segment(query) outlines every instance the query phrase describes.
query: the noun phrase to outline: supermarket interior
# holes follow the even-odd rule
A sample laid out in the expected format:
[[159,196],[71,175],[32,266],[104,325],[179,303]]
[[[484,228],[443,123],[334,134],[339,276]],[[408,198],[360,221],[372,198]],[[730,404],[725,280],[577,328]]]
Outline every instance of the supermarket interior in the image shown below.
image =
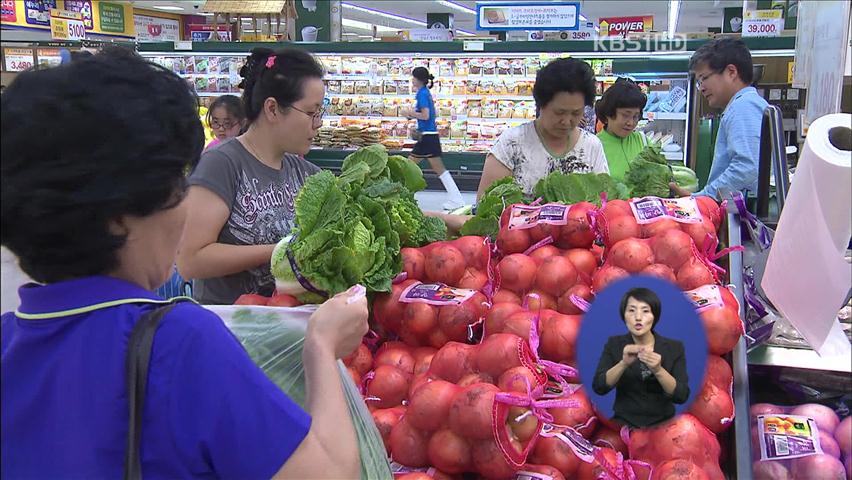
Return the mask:
[[852,6],[843,0],[576,0],[572,1],[378,0],[3,0],[0,57],[2,92],[2,477],[7,478],[299,478],[560,480],[852,479]]

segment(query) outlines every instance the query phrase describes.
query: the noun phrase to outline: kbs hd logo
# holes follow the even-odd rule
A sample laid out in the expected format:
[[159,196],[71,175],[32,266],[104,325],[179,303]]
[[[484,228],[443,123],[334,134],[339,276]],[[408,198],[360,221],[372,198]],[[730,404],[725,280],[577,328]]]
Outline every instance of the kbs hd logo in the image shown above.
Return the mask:
[[634,38],[612,37],[595,39],[594,50],[601,52],[654,52],[677,51],[687,51],[687,37],[683,35],[675,35],[670,38],[655,35],[641,38]]

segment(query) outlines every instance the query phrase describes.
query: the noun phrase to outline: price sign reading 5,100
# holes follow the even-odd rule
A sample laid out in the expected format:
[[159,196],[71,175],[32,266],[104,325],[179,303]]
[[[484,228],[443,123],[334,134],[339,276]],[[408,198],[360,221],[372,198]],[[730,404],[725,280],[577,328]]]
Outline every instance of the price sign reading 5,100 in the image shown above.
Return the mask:
[[85,39],[85,25],[81,22],[68,22],[69,37],[72,39]]

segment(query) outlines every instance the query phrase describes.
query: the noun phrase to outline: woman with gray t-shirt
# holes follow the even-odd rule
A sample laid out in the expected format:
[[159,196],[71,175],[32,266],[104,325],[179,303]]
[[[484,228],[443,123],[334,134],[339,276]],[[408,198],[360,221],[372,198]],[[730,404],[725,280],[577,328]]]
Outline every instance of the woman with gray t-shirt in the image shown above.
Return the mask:
[[325,92],[322,67],[309,53],[295,49],[286,49],[274,53],[267,49],[255,49],[240,73],[243,78],[243,103],[249,125],[245,133],[205,152],[189,180],[188,215],[178,259],[178,266],[181,276],[194,280],[194,297],[203,304],[232,304],[242,294],[255,293],[267,296],[274,294],[275,283],[270,271],[270,260],[274,247],[294,226],[294,201],[307,177],[321,170],[301,157],[307,153],[322,121]]

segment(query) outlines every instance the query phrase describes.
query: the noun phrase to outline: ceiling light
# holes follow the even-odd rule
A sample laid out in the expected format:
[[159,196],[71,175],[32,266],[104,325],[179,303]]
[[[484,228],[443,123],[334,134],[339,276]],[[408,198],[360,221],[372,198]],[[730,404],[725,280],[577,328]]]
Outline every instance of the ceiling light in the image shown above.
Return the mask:
[[444,0],[440,0],[436,3],[465,13],[472,14],[477,14],[476,10],[470,8],[466,6],[455,3],[451,1]]
[[478,34],[472,32],[456,29],[457,34],[467,36],[477,36]]
[[172,6],[166,5],[153,5],[152,8],[165,11],[184,11],[183,7]]
[[419,26],[425,27],[427,26],[426,22],[402,16],[359,6],[348,3],[342,3],[343,8],[380,16],[391,19],[410,23]]
[[214,15],[214,13],[205,12],[201,12],[197,14],[199,15],[209,17]]
[[[342,23],[344,26],[366,30],[372,31],[374,25],[369,23],[359,21],[347,18],[343,18]],[[401,30],[404,30],[404,28],[396,28],[379,25],[375,25],[378,32],[391,32],[395,33]]]
[[680,6],[681,0],[670,0],[668,14],[668,34],[669,38],[673,38],[675,34],[678,20]]
[[340,35],[344,36],[358,36],[358,34],[353,32],[345,32]]

